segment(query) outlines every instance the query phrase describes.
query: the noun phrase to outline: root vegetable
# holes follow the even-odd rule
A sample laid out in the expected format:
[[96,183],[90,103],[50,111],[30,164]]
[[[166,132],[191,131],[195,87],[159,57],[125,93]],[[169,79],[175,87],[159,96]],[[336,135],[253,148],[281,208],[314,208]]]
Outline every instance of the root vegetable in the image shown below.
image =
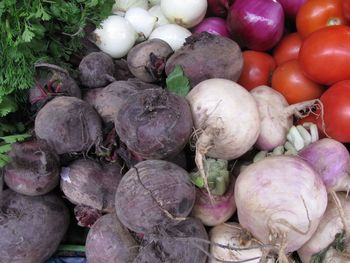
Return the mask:
[[187,97],[191,107],[195,127],[197,131],[198,138],[196,142],[196,163],[199,171],[205,181],[205,185],[208,191],[207,178],[205,167],[205,156],[227,160],[238,158],[249,150],[253,146],[257,139],[260,131],[260,123],[258,109],[255,100],[247,90],[238,84],[232,81],[224,79],[209,79],[200,83],[191,90]]
[[86,256],[89,263],[128,263],[132,262],[137,255],[138,251],[138,245],[129,232],[121,223],[115,214],[108,214],[103,216],[93,225],[88,234],[86,242]]
[[251,234],[237,223],[227,222],[227,223],[218,225],[212,228],[209,233],[209,237],[211,242],[210,248],[210,252],[213,257],[208,260],[208,263],[231,262],[241,262],[248,261],[253,263],[257,263],[261,262],[272,263],[276,261],[272,258],[266,258],[268,255],[264,252],[267,248],[262,243],[257,240],[253,238]]
[[59,182],[59,173],[60,169],[59,164],[59,158],[52,148],[50,148],[44,140],[34,140],[31,141],[13,144],[9,156],[11,159],[10,163],[4,168],[4,180],[8,187],[21,194],[33,196],[46,194],[55,188]]
[[138,7],[134,7],[129,9],[128,10],[125,14],[125,19],[128,20],[130,24],[131,24],[138,34],[138,38],[137,41],[145,41],[150,35],[155,26],[156,20],[157,22],[157,17],[153,16],[146,10],[142,8]]
[[293,156],[271,156],[250,165],[243,170],[238,176],[235,187],[235,199],[237,207],[239,221],[241,225],[253,234],[257,239],[266,244],[277,245],[280,249],[280,256],[279,260],[283,260],[283,254],[296,251],[307,242],[316,230],[319,223],[325,211],[327,204],[327,192],[325,187],[317,172],[313,170],[311,166],[300,158]]
[[0,197],[0,262],[7,263],[38,263],[44,262],[53,255],[67,230],[69,225],[69,211],[61,199],[53,194],[49,194],[41,196],[27,196],[16,193],[9,189],[3,191]]
[[165,70],[168,76],[174,69],[176,65],[180,65],[184,71],[185,75],[189,78],[191,87],[193,87],[202,81],[213,78],[222,78],[237,81],[243,68],[243,58],[241,50],[237,43],[228,38],[211,34],[203,31],[202,33],[193,35],[186,39],[186,43],[182,48],[178,50],[168,59]]
[[118,14],[122,13],[121,14],[125,13],[128,9],[135,7],[139,7],[144,9],[147,10],[149,6],[148,4],[148,0],[115,0],[115,4],[114,4],[112,9],[113,13]]
[[151,15],[157,18],[157,20],[155,24],[155,28],[159,27],[160,26],[165,25],[170,23],[166,17],[164,15],[161,10],[161,9],[160,5],[156,5],[152,7],[147,11],[151,14]]
[[72,163],[67,167],[62,168],[61,175],[61,188],[66,197],[74,204],[89,206],[95,209],[105,212],[114,212],[115,210],[114,203],[115,193],[122,176],[120,172],[122,168],[116,164],[110,164],[108,165],[89,160],[80,159]]
[[[341,252],[350,252],[348,246],[350,238],[349,228],[350,224],[350,204],[346,193],[336,193],[339,200],[339,205],[330,195],[329,198],[328,205],[325,213],[320,222],[316,231],[313,235],[298,251],[298,253],[303,263],[314,262],[336,263],[347,262],[350,260],[349,255]],[[340,206],[344,212],[344,219],[343,221],[340,215],[339,210]],[[343,248],[343,251],[337,251],[333,248]]]
[[84,97],[84,100],[94,107],[105,123],[114,122],[114,119],[117,115],[123,104],[128,98],[136,93],[141,90],[153,88],[160,88],[159,86],[142,82],[142,81],[131,79],[127,81],[116,81],[103,88],[92,89],[87,92]]
[[129,52],[127,58],[128,67],[134,76],[139,79],[145,82],[155,82],[161,80],[164,73],[165,66],[167,58],[173,53],[172,48],[164,41],[160,39],[153,39],[141,43],[133,47]]
[[327,188],[331,191],[348,191],[350,188],[350,155],[346,147],[341,143],[333,139],[328,138],[324,138],[311,144],[299,151],[298,155],[311,165],[319,174]]
[[195,189],[190,180],[189,174],[182,168],[172,163],[161,160],[147,160],[137,164],[124,175],[117,189],[115,201],[117,216],[126,227],[138,233],[150,233],[155,231],[159,228],[166,227],[172,224],[176,224],[188,216],[192,209],[195,199]]
[[128,98],[123,105],[123,111],[119,111],[115,119],[115,128],[120,138],[130,150],[145,159],[163,159],[178,154],[184,148],[188,141],[192,131],[193,124],[191,110],[185,98],[174,95],[162,89],[148,89],[139,92]]
[[207,258],[208,248],[208,235],[202,223],[197,219],[190,218],[183,221],[174,226],[161,230],[159,234],[146,235],[144,239],[148,241],[145,246],[141,248],[139,254],[133,263],[143,263],[147,262],[152,263],[173,262],[190,263],[205,263]]
[[94,88],[103,87],[112,82],[115,81],[114,75],[115,67],[113,60],[109,55],[103,52],[92,52],[83,58],[79,65],[79,77],[82,85],[90,88]]
[[289,105],[284,96],[277,91],[267,86],[263,85],[255,88],[250,91],[251,94],[255,99],[257,103],[260,115],[261,125],[261,130],[255,146],[259,149],[268,151],[282,145],[286,142],[288,132],[293,125],[293,115],[300,115],[299,111],[308,109],[317,104],[318,100],[312,100]]
[[94,109],[89,104],[82,100],[72,97],[57,97],[45,105],[38,113],[35,120],[35,133],[38,138],[46,140],[49,145],[59,154],[83,151],[88,151],[93,146],[100,143],[102,134],[101,123],[100,118]]
[[154,38],[160,39],[168,43],[172,48],[175,51],[181,48],[185,42],[185,39],[191,35],[191,32],[187,29],[178,25],[174,24],[166,24],[160,26],[153,30],[150,36],[149,35],[149,39],[156,39]]

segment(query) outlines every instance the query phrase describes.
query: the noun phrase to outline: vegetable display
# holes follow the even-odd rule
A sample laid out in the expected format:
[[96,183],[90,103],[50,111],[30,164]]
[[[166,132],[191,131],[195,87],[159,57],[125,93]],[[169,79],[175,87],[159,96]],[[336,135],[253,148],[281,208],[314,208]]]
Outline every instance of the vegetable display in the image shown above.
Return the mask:
[[0,1],[0,177],[0,263],[43,263],[81,261],[93,263],[334,263],[350,262],[349,210],[350,172],[350,1],[346,0],[120,0],[14,1]]

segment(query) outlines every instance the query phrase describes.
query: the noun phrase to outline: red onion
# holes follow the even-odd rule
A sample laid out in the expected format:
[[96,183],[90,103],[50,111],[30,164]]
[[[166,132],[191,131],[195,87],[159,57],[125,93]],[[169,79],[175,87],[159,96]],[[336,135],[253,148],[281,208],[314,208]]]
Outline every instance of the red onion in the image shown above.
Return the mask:
[[297,13],[300,8],[307,0],[277,0],[282,6],[284,10],[285,16],[289,18],[295,18]]
[[230,38],[230,35],[226,26],[225,20],[223,18],[215,17],[210,17],[206,18],[198,25],[194,28],[192,33],[208,32],[209,33],[226,37]]
[[233,2],[235,0],[208,0],[208,11],[216,16],[222,17],[226,17],[230,6]]
[[231,7],[227,19],[227,27],[232,36],[234,36],[236,41],[247,48],[258,51],[265,51],[272,48],[282,37],[284,26],[284,14],[283,9],[280,3],[274,0],[236,0],[234,4]]

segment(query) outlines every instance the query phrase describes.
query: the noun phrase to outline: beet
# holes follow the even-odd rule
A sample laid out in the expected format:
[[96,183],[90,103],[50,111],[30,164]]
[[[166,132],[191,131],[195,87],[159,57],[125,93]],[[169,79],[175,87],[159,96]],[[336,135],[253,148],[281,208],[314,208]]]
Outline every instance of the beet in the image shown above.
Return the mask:
[[86,87],[93,88],[103,87],[114,81],[115,67],[114,62],[112,57],[107,54],[103,52],[92,52],[85,56],[82,60],[79,65],[79,77],[82,85]]
[[51,193],[46,195],[38,196],[28,196],[22,195],[8,189],[3,191],[0,197],[0,262],[5,263],[41,263],[46,261],[57,250],[58,246],[67,230],[69,225],[69,211],[63,202],[62,199]]
[[119,111],[115,121],[115,128],[120,138],[126,145],[129,149],[145,159],[163,159],[178,154],[185,146],[189,140],[192,130],[193,125],[192,114],[188,103],[184,97],[174,95],[162,89],[147,89],[139,92],[128,98],[123,105],[123,111]]
[[74,97],[81,98],[81,91],[78,85],[74,79],[70,75],[68,71],[58,66],[53,64],[43,63],[39,63],[35,65],[38,68],[43,68],[49,71],[47,74],[47,72],[39,74],[39,76],[36,81],[36,84],[30,90],[29,95],[29,99],[32,104],[38,104],[40,108],[50,99],[56,96],[64,95],[65,96],[70,96]]
[[93,225],[88,234],[86,242],[86,256],[89,263],[131,263],[138,253],[138,245],[129,232],[121,223],[115,214],[108,214],[103,216]]
[[216,78],[221,78],[236,81],[239,79],[243,66],[243,58],[241,50],[238,44],[234,41],[228,38],[211,34],[203,31],[202,33],[193,35],[187,38],[184,46],[175,52],[167,61],[165,71],[168,76],[174,69],[176,65],[180,65],[189,79],[191,87],[195,86],[199,83],[207,79]]
[[99,88],[88,90],[84,97],[84,100],[94,107],[99,114],[102,118],[105,123],[110,122],[114,122],[115,117],[121,108],[126,99],[133,95],[140,90],[152,88],[161,88],[153,84],[144,83],[144,82],[138,80],[130,79],[127,81],[116,81],[103,88]]
[[33,196],[46,194],[57,186],[59,182],[59,173],[60,169],[59,164],[59,157],[48,145],[44,140],[33,140],[32,141],[17,143],[13,144],[10,152],[8,153],[11,160],[6,166],[4,170],[4,179],[8,187],[17,192],[25,195],[29,195]]
[[143,42],[136,45],[128,52],[127,59],[128,67],[134,76],[139,79],[146,82],[153,82],[160,81],[164,74],[165,64],[167,59],[173,52],[171,46],[166,42],[160,39],[152,39]]
[[139,254],[133,263],[157,263],[168,262],[175,263],[179,262],[184,263],[205,263],[207,259],[207,256],[205,252],[208,252],[208,235],[202,223],[197,219],[191,218],[182,221],[176,225],[161,231],[159,234],[148,236],[146,235],[144,239],[151,240],[141,249]]
[[105,212],[115,212],[114,202],[116,189],[121,179],[121,167],[117,164],[101,164],[95,161],[80,159],[73,162],[67,167],[62,168],[61,177],[61,188],[65,195],[72,203],[82,205],[89,206],[92,208]]
[[38,113],[35,120],[35,132],[37,137],[46,140],[51,147],[59,154],[84,151],[88,151],[93,146],[101,142],[102,133],[101,122],[100,118],[94,109],[89,104],[82,100],[72,97],[57,97],[52,100],[43,107]]
[[116,211],[118,217],[125,226],[138,233],[148,233],[156,231],[156,229],[172,224],[178,223],[179,218],[183,218],[189,215],[194,204],[195,198],[195,188],[191,181],[188,173],[182,168],[173,163],[161,160],[147,160],[137,164],[124,175],[117,189],[115,200]]

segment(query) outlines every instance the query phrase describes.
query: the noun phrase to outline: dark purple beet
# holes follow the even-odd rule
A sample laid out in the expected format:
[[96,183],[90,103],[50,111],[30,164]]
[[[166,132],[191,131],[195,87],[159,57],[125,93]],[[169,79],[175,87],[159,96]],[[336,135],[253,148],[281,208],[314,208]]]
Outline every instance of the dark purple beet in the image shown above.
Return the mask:
[[79,65],[79,77],[82,85],[86,87],[93,88],[103,87],[114,81],[115,67],[114,62],[112,57],[107,54],[103,52],[92,52],[83,58]]
[[183,218],[189,215],[192,209],[195,199],[195,188],[191,181],[188,173],[180,167],[170,162],[159,160],[147,160],[137,164],[126,173],[121,180],[116,193],[115,202],[116,210],[118,217],[124,225],[135,232],[142,233],[150,233],[155,231],[156,229],[177,223],[179,218]]
[[11,160],[4,169],[4,179],[8,187],[19,193],[32,196],[45,194],[49,192],[57,186],[59,182],[59,173],[60,169],[59,164],[59,157],[51,147],[43,140],[34,140],[30,141],[13,144],[9,156]]
[[76,218],[77,222],[78,225],[84,227],[90,227],[102,216],[102,212],[100,210],[92,208],[88,206],[82,205],[76,205],[74,209],[74,214]]
[[133,263],[161,263],[165,262],[198,263],[205,263],[207,259],[207,256],[205,252],[208,252],[208,236],[206,230],[203,225],[198,219],[189,218],[180,222],[176,225],[165,229],[161,229],[158,234],[146,235],[144,239],[149,241],[139,250],[141,251]]
[[102,133],[101,120],[96,111],[86,102],[77,98],[64,96],[60,97],[56,97],[45,105],[38,113],[35,120],[35,133],[38,138],[46,140],[49,145],[59,154],[84,151],[90,150],[94,145],[98,145],[102,139]]
[[191,134],[193,125],[192,114],[188,103],[185,98],[174,95],[162,89],[147,89],[139,92],[128,98],[123,105],[123,110],[119,111],[115,119],[115,128],[120,138],[130,150],[145,159],[163,159],[177,154],[186,146]]

